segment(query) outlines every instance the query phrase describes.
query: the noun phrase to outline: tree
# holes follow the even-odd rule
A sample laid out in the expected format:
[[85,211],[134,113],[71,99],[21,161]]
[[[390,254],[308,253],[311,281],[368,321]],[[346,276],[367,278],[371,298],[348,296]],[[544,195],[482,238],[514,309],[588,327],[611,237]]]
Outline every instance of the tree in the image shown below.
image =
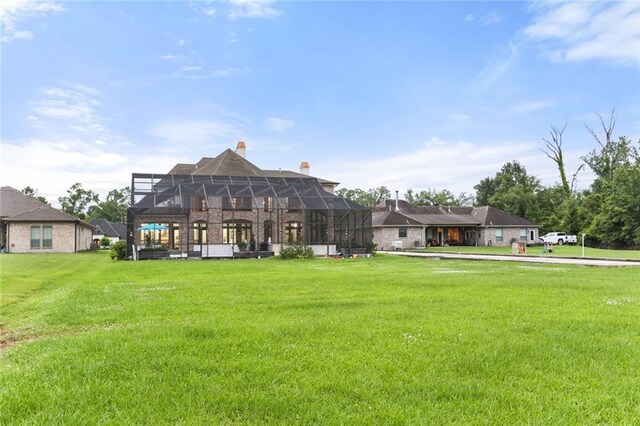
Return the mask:
[[539,179],[537,177],[528,175],[526,169],[516,161],[505,163],[500,171],[492,178],[488,178],[482,179],[480,183],[473,188],[476,189],[476,205],[490,205],[522,217],[527,217],[535,210],[536,204],[536,193],[542,189]]
[[41,202],[47,205],[51,205],[50,204],[44,196],[42,196],[38,195],[38,190],[29,186],[24,187],[21,192],[25,193],[24,194],[36,199]]
[[82,220],[86,220],[86,214],[87,208],[92,202],[95,203],[99,202],[99,198],[98,194],[91,190],[87,190],[83,188],[81,183],[74,183],[67,191],[67,196],[58,198],[63,211]]
[[108,194],[105,201],[99,203],[88,208],[87,215],[88,219],[103,218],[111,222],[124,222],[125,220],[127,210],[130,204],[130,189],[128,186],[123,188],[111,190]]
[[574,189],[575,181],[578,173],[584,166],[584,164],[579,166],[572,179],[571,186],[569,183],[566,174],[562,148],[562,140],[564,131],[568,125],[566,121],[561,130],[553,126],[551,128],[551,140],[543,138],[546,144],[547,148],[541,150],[546,156],[556,163],[560,176],[563,192],[566,197],[570,197]]
[[365,191],[361,189],[354,189],[342,188],[336,191],[337,195],[344,198],[366,207],[373,207],[379,204],[386,199],[390,198],[391,196],[389,189],[384,186],[381,186],[376,188],[371,188]]
[[605,196],[600,211],[595,217],[590,230],[598,240],[606,244],[617,245],[640,245],[640,161],[636,160],[634,165],[627,164],[617,167],[613,175],[610,190]]
[[410,203],[417,206],[432,206],[437,205],[446,206],[469,206],[473,205],[474,196],[463,192],[458,196],[454,196],[456,195],[448,189],[439,190],[428,188],[429,189],[414,193],[413,189],[408,189],[404,195],[405,199]]
[[623,136],[619,137],[617,141],[613,137],[613,132],[615,127],[617,116],[616,118],[615,108],[611,111],[611,116],[607,125],[601,115],[597,113],[605,136],[602,140],[592,128],[585,124],[586,128],[601,148],[598,150],[593,150],[587,155],[582,157],[583,161],[590,167],[597,176],[611,182],[615,170],[622,165],[629,164],[629,159],[636,153],[629,139]]

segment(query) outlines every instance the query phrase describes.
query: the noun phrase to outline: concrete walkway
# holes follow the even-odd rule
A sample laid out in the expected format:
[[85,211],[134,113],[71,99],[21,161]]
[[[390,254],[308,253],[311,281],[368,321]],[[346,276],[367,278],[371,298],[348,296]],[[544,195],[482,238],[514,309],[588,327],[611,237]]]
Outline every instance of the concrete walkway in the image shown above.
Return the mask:
[[403,256],[442,259],[482,260],[505,261],[510,261],[551,264],[567,264],[589,266],[597,266],[616,267],[631,266],[640,267],[640,261],[630,260],[616,260],[585,258],[573,258],[551,257],[506,255],[474,254],[441,253],[429,252],[388,251],[387,251],[377,251],[380,253]]

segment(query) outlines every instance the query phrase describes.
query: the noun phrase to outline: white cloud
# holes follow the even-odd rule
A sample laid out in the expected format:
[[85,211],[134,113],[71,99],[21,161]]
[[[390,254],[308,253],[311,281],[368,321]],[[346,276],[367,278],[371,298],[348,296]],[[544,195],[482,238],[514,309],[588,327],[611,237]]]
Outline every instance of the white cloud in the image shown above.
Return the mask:
[[575,2],[545,3],[535,10],[536,15],[531,24],[524,30],[524,34],[531,40],[540,42],[540,46],[548,57],[557,61],[578,61],[595,59],[616,65],[640,66],[640,1],[625,1],[623,2]]
[[206,145],[216,144],[220,142],[225,143],[230,140],[234,140],[240,137],[244,133],[243,129],[243,125],[235,120],[209,120],[187,119],[175,119],[158,124],[151,129],[146,133],[161,139],[172,143],[184,145]]
[[167,55],[162,55],[158,57],[164,60],[172,61],[178,59],[178,56],[173,55],[169,54],[165,54]]
[[50,13],[59,13],[65,10],[63,6],[59,3],[48,1],[10,0],[3,0],[0,4],[0,22],[2,26],[2,33],[1,42],[6,43],[16,40],[29,40],[34,37],[32,32],[28,30],[19,29],[15,26],[20,22],[35,17],[44,16]]
[[465,22],[470,22],[475,20],[475,16],[472,14],[466,14],[464,18]]
[[264,126],[267,130],[278,133],[282,133],[286,132],[291,129],[295,126],[295,122],[293,121],[277,117],[269,117],[264,121]]
[[487,14],[480,18],[480,22],[482,22],[482,24],[487,26],[494,25],[502,21],[502,17],[496,12],[491,12]]
[[[526,141],[502,141],[491,144],[474,143],[463,141],[446,141],[435,137],[414,150],[402,152],[391,156],[366,159],[332,160],[331,163],[318,164],[313,175],[331,180],[338,179],[341,183],[341,187],[354,188],[369,188],[383,185],[392,190],[399,190],[402,195],[407,188],[420,189],[432,188],[441,189],[448,189],[454,192],[474,192],[473,187],[483,178],[495,175],[506,162],[517,160],[526,167],[529,173],[540,176],[544,184],[553,184],[557,179],[557,172],[551,161],[545,160],[544,154],[539,151],[539,143]],[[568,163],[572,164],[568,154]]]
[[230,19],[253,18],[257,18],[270,19],[278,16],[282,13],[272,7],[273,0],[229,0],[229,2],[231,9],[228,15]]
[[217,12],[215,8],[211,7],[209,7],[204,9],[203,8],[202,13],[205,15],[211,17],[215,16]]
[[553,105],[549,102],[543,101],[525,101],[511,107],[509,112],[516,113],[529,113],[545,109]]
[[202,70],[203,67],[201,66],[185,66],[181,68],[180,68],[179,72],[192,72]]
[[498,80],[518,63],[519,57],[519,52],[523,44],[511,42],[508,43],[508,51],[501,52],[497,59],[493,58],[487,61],[487,64],[483,70],[476,75],[471,83],[471,89],[482,92],[487,90]]
[[40,99],[28,102],[32,112],[28,118],[32,121],[39,124],[55,121],[64,121],[69,129],[87,132],[107,132],[106,127],[102,124],[104,120],[99,114],[97,110],[102,104],[92,96],[100,95],[99,90],[80,84],[73,84],[67,88],[57,87],[40,89]]

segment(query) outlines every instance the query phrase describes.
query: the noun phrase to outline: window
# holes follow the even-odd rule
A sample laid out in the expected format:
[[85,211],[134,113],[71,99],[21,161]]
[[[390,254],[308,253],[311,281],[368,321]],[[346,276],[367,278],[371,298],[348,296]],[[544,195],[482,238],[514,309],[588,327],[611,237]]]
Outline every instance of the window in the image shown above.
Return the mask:
[[407,237],[407,227],[399,227],[398,237]]
[[520,230],[519,237],[520,241],[522,241],[526,242],[527,240],[527,229],[525,228],[521,228]]
[[53,238],[51,226],[31,226],[30,233],[30,248],[35,249],[52,249],[52,242]]
[[496,242],[502,242],[503,240],[503,229],[501,228],[496,228],[495,233],[496,231]]
[[191,205],[192,210],[197,211],[206,211],[207,207],[206,198],[201,196],[192,196],[192,207]]
[[297,212],[301,210],[302,208],[302,203],[299,197],[290,197],[286,199],[287,212]]
[[264,197],[264,211],[266,212],[270,212],[274,210],[274,198],[272,197]]
[[252,210],[252,197],[223,197],[223,209],[228,210],[244,210],[248,211]]
[[273,240],[273,227],[274,223],[271,221],[265,221],[264,224],[264,242],[268,242]]
[[460,242],[460,232],[459,228],[448,228],[447,233],[447,238],[450,244],[456,244]]
[[302,242],[302,223],[298,222],[287,222],[285,225],[285,233],[284,238],[287,243],[292,244],[298,243]]
[[225,221],[222,226],[223,238],[223,244],[229,244],[245,242],[248,243],[253,240],[252,223],[246,220],[234,220],[229,221]]
[[192,240],[193,244],[207,244],[207,222],[196,222],[192,224]]
[[32,226],[31,229],[31,247],[32,249],[36,248],[41,248],[41,227],[39,226]]

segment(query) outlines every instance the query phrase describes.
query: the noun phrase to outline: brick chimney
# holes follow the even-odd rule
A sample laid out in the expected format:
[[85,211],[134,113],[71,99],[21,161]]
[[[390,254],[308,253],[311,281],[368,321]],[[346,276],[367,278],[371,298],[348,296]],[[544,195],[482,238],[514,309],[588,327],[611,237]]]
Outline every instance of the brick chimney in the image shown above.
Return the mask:
[[300,163],[300,173],[305,175],[309,175],[309,171],[310,167],[308,162],[304,161]]
[[236,153],[241,156],[241,157],[246,158],[246,145],[244,141],[239,141],[237,144]]

